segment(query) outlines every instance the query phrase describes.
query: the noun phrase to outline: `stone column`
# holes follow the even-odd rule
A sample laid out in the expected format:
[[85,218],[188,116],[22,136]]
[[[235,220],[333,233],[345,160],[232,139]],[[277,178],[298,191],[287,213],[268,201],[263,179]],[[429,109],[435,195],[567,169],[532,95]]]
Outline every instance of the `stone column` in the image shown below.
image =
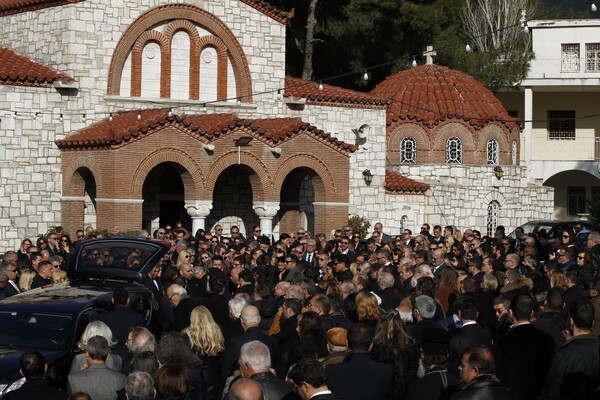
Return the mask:
[[205,222],[206,218],[210,213],[213,206],[211,200],[197,200],[193,201],[186,201],[185,206],[188,214],[192,219],[192,235],[195,235],[198,229],[205,229]]
[[525,88],[524,99],[524,121],[525,119],[523,134],[524,132],[524,156],[525,166],[529,169],[531,168],[532,150],[532,134],[533,126],[532,128],[533,112],[533,95],[532,88],[528,87],[530,88]]
[[279,202],[253,202],[253,208],[255,212],[259,217],[260,221],[260,225],[263,235],[272,236],[273,226],[273,218],[277,213],[280,208]]

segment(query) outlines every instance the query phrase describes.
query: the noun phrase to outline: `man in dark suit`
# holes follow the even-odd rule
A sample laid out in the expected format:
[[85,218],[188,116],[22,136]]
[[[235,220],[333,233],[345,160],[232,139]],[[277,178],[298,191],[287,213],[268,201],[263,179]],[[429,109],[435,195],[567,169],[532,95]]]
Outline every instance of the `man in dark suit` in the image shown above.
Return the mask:
[[86,356],[88,364],[87,368],[68,375],[68,393],[85,392],[94,400],[113,400],[117,398],[117,392],[124,388],[125,380],[126,376],[120,372],[114,371],[108,368],[105,363],[109,353],[109,347],[108,342],[104,337],[98,336],[94,336],[88,340],[86,347]]
[[478,306],[477,302],[473,297],[462,295],[457,298],[455,302],[455,307],[457,311],[457,314],[461,321],[463,331],[467,333],[470,345],[474,345],[478,344],[488,346],[491,350],[492,346],[492,339],[490,333],[479,325],[476,321],[478,314]]
[[260,316],[258,308],[251,305],[247,305],[242,310],[240,317],[244,333],[231,339],[227,348],[225,354],[221,368],[221,378],[229,377],[236,368],[235,365],[240,353],[241,349],[244,344],[254,340],[258,340],[264,344],[269,348],[273,367],[277,364],[278,347],[277,342],[273,338],[262,332],[259,326],[260,320]]
[[350,352],[342,363],[326,366],[327,385],[335,396],[345,400],[359,400],[368,399],[373,400],[390,398],[393,381],[392,365],[371,360],[369,355],[374,335],[372,328],[362,323],[357,323],[350,328],[347,339]]
[[316,241],[313,239],[308,239],[306,245],[306,251],[302,258],[302,262],[306,268],[315,267],[317,266],[318,255],[316,251]]
[[31,289],[52,285],[52,282],[51,278],[53,269],[51,263],[47,261],[41,261],[38,266],[38,272],[32,280]]
[[4,400],[19,400],[23,399],[32,400],[66,400],[67,394],[52,386],[45,378],[45,373],[47,366],[43,355],[37,350],[32,349],[24,352],[20,358],[20,371],[26,379],[25,383],[18,389],[7,393],[1,398]]
[[4,289],[4,293],[5,297],[9,297],[20,293],[21,292],[16,282],[17,276],[17,268],[15,263],[5,261],[0,265],[0,273],[5,272],[7,276],[7,283]]
[[167,297],[170,301],[173,308],[173,322],[168,330],[179,332],[186,328],[190,325],[190,317],[193,309],[200,304],[188,295],[186,290],[181,286],[173,283],[167,290]]
[[555,349],[557,349],[565,342],[565,338],[563,334],[564,327],[567,325],[564,320],[561,313],[564,307],[565,299],[564,291],[559,287],[554,287],[548,291],[544,303],[545,309],[538,319],[532,322],[532,325],[538,329],[547,333],[553,338],[555,345]]
[[303,400],[336,400],[338,399],[329,389],[326,384],[326,376],[325,369],[321,363],[313,359],[304,358],[297,362],[292,368],[289,373],[289,377],[296,387],[298,392]]
[[400,303],[403,297],[403,296],[394,289],[395,279],[391,273],[387,272],[381,272],[379,276],[377,281],[379,286],[379,292],[377,293],[380,297],[382,301],[381,304],[381,308],[385,310],[391,310],[397,307]]
[[416,297],[414,308],[414,317],[417,323],[409,326],[408,328],[410,336],[417,342],[416,347],[420,348],[422,344],[422,332],[427,328],[432,328],[446,330],[443,326],[433,321],[436,309],[436,303],[434,299],[426,295],[423,295]]
[[113,348],[112,352],[120,356],[124,362],[127,358],[128,350],[126,346],[130,327],[144,326],[144,316],[128,307],[130,302],[128,291],[124,288],[116,288],[113,292],[112,302],[114,306],[114,310],[100,315],[98,319],[106,324],[110,328],[117,343]]
[[520,399],[529,399],[537,397],[548,373],[554,352],[554,342],[551,336],[535,328],[530,322],[533,309],[533,299],[527,294],[517,294],[512,298],[508,314],[514,325],[507,334],[499,338],[495,344],[497,374],[499,379],[516,392]]
[[381,238],[380,241],[382,244],[386,244],[392,241],[392,237],[389,235],[383,232],[383,227],[381,223],[379,222],[374,225],[374,229],[375,231],[380,233]]

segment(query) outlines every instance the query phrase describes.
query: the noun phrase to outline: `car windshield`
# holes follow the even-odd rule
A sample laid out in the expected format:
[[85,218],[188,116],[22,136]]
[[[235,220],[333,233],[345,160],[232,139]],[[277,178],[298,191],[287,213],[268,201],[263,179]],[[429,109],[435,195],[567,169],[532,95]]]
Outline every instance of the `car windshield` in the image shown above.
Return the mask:
[[525,234],[533,233],[537,233],[543,231],[547,233],[549,233],[553,230],[554,226],[547,224],[539,223],[541,224],[531,223],[527,223],[523,225],[522,226]]
[[34,348],[42,350],[54,350],[63,349],[68,346],[70,328],[72,319],[70,315],[45,313],[30,311],[0,311],[0,348]]
[[139,243],[135,243],[136,247],[119,242],[108,242],[97,242],[84,245],[79,256],[78,264],[77,268],[86,269],[86,268],[111,267],[139,270],[145,265],[148,260],[156,251],[156,247],[149,244]]

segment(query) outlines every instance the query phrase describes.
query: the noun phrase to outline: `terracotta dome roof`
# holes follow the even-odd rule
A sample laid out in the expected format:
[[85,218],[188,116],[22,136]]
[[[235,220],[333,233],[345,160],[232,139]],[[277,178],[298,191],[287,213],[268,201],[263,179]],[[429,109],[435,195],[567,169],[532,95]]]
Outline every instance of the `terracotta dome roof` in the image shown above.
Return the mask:
[[437,65],[423,65],[399,72],[387,78],[373,89],[371,93],[392,100],[392,104],[388,107],[387,124],[391,125],[400,120],[413,120],[421,123],[430,128],[447,119],[460,119],[468,122],[476,127],[481,127],[493,121],[511,125],[515,124],[516,119],[510,116],[497,98],[484,85],[465,73]]

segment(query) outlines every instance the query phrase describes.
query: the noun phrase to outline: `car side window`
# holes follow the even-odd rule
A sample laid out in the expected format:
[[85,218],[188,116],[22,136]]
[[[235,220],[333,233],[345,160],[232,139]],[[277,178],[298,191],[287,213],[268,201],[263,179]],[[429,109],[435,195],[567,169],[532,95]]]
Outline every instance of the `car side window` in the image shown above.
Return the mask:
[[75,332],[75,336],[74,349],[72,350],[78,351],[80,350],[78,345],[82,335],[85,329],[90,322],[97,320],[100,315],[106,312],[106,310],[95,308],[89,308],[80,313],[78,318],[76,327]]

